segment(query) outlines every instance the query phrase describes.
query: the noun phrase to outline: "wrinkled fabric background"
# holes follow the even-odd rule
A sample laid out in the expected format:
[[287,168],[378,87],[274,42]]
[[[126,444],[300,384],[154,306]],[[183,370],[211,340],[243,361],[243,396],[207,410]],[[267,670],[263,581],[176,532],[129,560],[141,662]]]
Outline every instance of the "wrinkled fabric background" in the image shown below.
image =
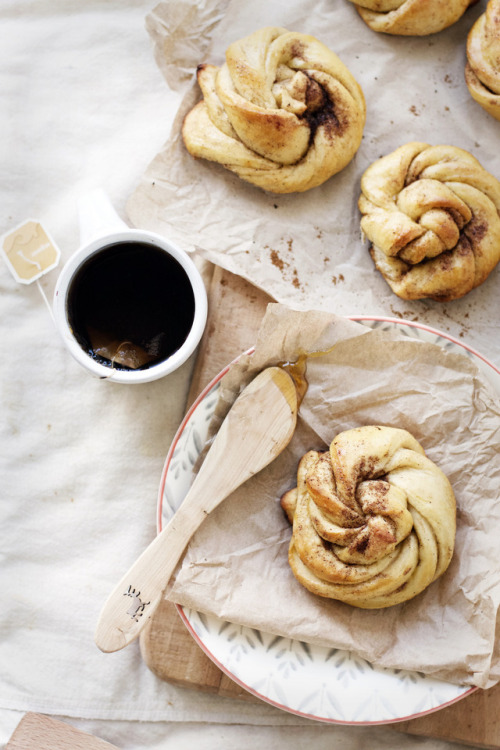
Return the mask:
[[[46,305],[36,286],[19,287],[0,261],[1,316],[0,529],[2,607],[0,613],[0,742],[3,746],[26,710],[54,714],[127,750],[143,748],[187,748],[198,742],[209,749],[281,745],[296,749],[312,742],[320,750],[338,742],[348,750],[366,746],[449,750],[456,745],[401,736],[385,728],[330,727],[301,720],[267,706],[238,702],[175,688],[156,679],[143,664],[137,643],[116,655],[102,655],[93,644],[93,629],[104,599],[123,572],[155,534],[156,497],[165,455],[183,415],[192,362],[162,381],[130,389],[90,379],[59,345]],[[2,113],[0,232],[7,232],[30,217],[41,220],[61,248],[63,263],[79,245],[77,203],[79,196],[99,185],[105,189],[121,217],[127,218],[125,206],[151,162],[163,146],[179,104],[180,92],[168,87],[158,68],[145,20],[155,5],[144,0],[3,0],[0,11]],[[171,4],[181,23],[193,23],[192,51],[196,51],[201,38],[193,18],[193,7],[184,1]],[[58,274],[54,270],[40,284],[49,300]],[[194,54],[185,61],[185,81],[193,66]],[[208,3],[200,3],[195,11],[209,13]],[[275,6],[286,12],[286,2]]]

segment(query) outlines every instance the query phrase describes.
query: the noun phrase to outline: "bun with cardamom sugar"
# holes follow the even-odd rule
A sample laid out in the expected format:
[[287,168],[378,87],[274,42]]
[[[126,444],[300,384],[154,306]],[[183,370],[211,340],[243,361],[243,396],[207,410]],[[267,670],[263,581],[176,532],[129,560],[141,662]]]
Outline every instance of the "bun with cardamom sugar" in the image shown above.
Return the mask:
[[424,298],[445,302],[460,298],[484,282],[500,260],[500,182],[482,167],[478,160],[465,150],[452,146],[410,142],[374,162],[363,174],[361,180],[361,193],[358,203],[361,214],[361,230],[371,244],[370,253],[375,265],[395,294],[404,299],[412,300]]
[[456,22],[464,13],[470,5],[474,4],[478,0],[349,0],[354,3],[360,16],[371,29],[378,32],[395,35],[414,36],[423,36],[439,32]]
[[359,608],[377,609],[399,604],[415,597],[446,571],[453,556],[456,527],[456,506],[454,493],[446,476],[425,454],[423,448],[409,432],[393,427],[370,425],[345,431],[336,436],[327,452],[310,451],[303,456],[298,467],[296,487],[283,495],[281,504],[293,528],[288,557],[290,566],[297,580],[311,592],[320,596],[338,600]]
[[360,145],[365,121],[365,101],[361,88],[347,68],[331,50],[312,36],[276,27],[265,27],[230,45],[226,52],[226,61],[221,67],[205,64],[199,65],[197,75],[203,98],[185,117],[182,134],[185,145],[191,155],[220,164],[246,181],[273,193],[302,192],[321,184],[345,167],[353,158]]
[[465,71],[465,80],[471,95],[491,116],[500,121],[500,0],[489,0],[485,12],[477,20],[470,30],[467,40],[467,61]]

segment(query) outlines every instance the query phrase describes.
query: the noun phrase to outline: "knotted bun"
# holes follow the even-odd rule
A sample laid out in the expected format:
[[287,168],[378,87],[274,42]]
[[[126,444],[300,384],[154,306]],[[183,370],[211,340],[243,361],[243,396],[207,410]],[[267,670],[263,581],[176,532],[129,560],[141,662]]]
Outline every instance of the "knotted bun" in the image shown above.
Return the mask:
[[467,8],[478,0],[351,0],[355,5],[358,12],[367,25],[375,31],[394,35],[421,36],[436,33],[455,23],[463,14]]
[[226,52],[226,63],[219,68],[213,65],[199,65],[197,78],[204,98],[187,114],[181,132],[187,149],[193,156],[220,163],[246,181],[275,193],[301,192],[321,184],[349,164],[360,145],[365,119],[365,103],[362,91],[353,76],[336,55],[314,37],[274,27],[266,27],[230,45]]
[[364,173],[361,180],[361,194],[358,205],[362,214],[361,229],[372,245],[370,251],[376,267],[397,295],[405,299],[430,298],[439,301],[448,301],[461,297],[484,281],[500,260],[500,182],[485,170],[477,160],[466,151],[452,146],[431,146],[425,143],[412,142],[377,160]]
[[465,79],[471,96],[491,115],[500,121],[500,0],[489,0],[485,12],[477,20],[470,30],[467,40],[467,61],[465,71]]
[[300,461],[297,476],[297,487],[283,495],[281,503],[293,527],[289,551],[289,563],[296,578],[310,591],[320,596],[339,600],[357,607],[371,609],[387,607],[409,600],[421,592],[447,569],[453,554],[456,525],[456,507],[453,491],[446,476],[425,454],[420,444],[406,430],[377,426],[365,426],[340,433],[333,441],[328,452],[309,451]]

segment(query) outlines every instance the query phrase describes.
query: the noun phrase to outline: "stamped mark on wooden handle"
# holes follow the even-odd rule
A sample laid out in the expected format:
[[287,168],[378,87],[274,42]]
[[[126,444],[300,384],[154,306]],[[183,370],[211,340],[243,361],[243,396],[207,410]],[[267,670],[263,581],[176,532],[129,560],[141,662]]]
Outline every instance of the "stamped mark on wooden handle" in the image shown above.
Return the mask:
[[136,591],[130,584],[128,590],[122,595],[132,597],[134,601],[131,604],[127,612],[135,622],[139,622],[139,617],[142,617],[145,609],[151,602],[142,602],[140,598],[140,591]]

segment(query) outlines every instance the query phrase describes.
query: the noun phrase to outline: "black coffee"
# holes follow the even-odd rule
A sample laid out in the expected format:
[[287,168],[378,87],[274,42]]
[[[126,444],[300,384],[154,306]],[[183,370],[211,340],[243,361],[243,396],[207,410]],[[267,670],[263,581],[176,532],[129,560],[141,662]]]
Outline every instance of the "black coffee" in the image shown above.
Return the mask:
[[193,324],[195,309],[194,295],[188,276],[180,264],[168,254],[152,245],[140,242],[120,242],[107,247],[84,263],[71,283],[68,293],[68,319],[74,334],[83,350],[102,364],[124,370],[145,369],[166,359],[182,346]]

